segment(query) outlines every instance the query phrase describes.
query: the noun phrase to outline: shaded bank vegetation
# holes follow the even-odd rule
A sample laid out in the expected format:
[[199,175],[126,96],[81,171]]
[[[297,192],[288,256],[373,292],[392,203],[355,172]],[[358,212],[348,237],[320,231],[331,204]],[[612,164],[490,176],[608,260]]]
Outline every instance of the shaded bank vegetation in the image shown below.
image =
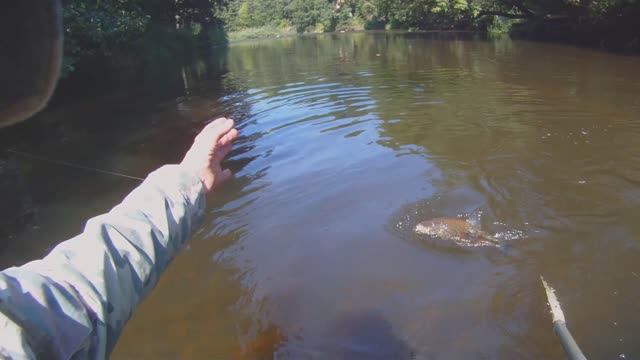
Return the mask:
[[167,64],[189,61],[200,51],[207,50],[213,45],[221,45],[227,43],[222,22],[217,14],[225,4],[225,0],[65,0],[63,4],[65,43],[63,66],[63,86],[71,82],[71,88],[86,88],[84,82],[100,82],[101,87],[117,81],[123,77],[130,79],[156,68],[165,68]]
[[640,0],[115,0],[111,1],[91,0],[65,0],[64,4],[65,42],[64,76],[80,69],[112,68],[143,69],[149,62],[187,58],[212,45],[226,44],[228,31],[233,39],[268,37],[289,33],[346,31],[380,29],[427,30],[467,30],[500,33],[541,40],[552,40],[624,51],[638,51],[640,47]]
[[560,41],[617,50],[638,51],[640,34],[640,1],[636,0],[332,0],[231,0],[221,15],[229,31],[259,36],[280,32],[321,32],[379,29],[432,30],[468,30],[505,33],[534,39]]

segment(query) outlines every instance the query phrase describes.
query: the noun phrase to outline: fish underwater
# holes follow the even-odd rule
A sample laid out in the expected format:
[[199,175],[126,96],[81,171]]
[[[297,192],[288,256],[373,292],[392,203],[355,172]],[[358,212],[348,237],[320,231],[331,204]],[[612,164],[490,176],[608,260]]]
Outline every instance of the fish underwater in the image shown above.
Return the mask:
[[481,230],[478,225],[469,220],[458,218],[434,218],[418,223],[414,229],[415,233],[428,236],[432,240],[437,240],[443,245],[452,245],[456,247],[502,247],[502,242],[493,236]]

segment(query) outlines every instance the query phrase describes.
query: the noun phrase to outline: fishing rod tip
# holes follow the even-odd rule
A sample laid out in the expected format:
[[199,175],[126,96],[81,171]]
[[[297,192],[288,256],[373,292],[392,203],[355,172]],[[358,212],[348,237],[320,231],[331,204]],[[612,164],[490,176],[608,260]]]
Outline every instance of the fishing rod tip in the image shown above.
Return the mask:
[[565,318],[559,302],[556,296],[555,291],[545,280],[541,274],[540,278],[546,294],[548,302],[554,323],[560,321],[564,323],[565,322]]

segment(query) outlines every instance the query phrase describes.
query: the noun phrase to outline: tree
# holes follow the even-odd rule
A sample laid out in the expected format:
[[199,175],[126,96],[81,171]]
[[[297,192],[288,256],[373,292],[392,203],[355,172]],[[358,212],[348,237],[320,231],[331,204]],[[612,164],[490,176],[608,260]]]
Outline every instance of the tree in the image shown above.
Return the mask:
[[284,8],[285,14],[285,18],[296,28],[298,32],[303,32],[320,24],[326,25],[330,20],[332,9],[330,3],[325,0],[293,0]]
[[224,37],[219,35],[222,31],[223,23],[219,15],[227,0],[69,0],[63,2],[63,10],[65,33],[65,54],[63,64],[63,76],[67,76],[83,63],[101,64],[110,67],[130,66],[135,63],[138,67],[144,61],[142,52],[154,46],[169,49],[161,52],[182,52],[185,46],[177,46],[177,42],[196,43],[187,39],[197,36],[201,41],[201,45],[209,44],[212,40],[212,36]]
[[63,75],[72,72],[79,61],[84,58],[108,58],[114,56],[120,49],[128,47],[137,42],[146,29],[151,17],[145,13],[139,3],[135,1],[106,1],[98,2],[83,0],[72,0],[66,2],[63,11],[65,35],[65,56],[63,66]]

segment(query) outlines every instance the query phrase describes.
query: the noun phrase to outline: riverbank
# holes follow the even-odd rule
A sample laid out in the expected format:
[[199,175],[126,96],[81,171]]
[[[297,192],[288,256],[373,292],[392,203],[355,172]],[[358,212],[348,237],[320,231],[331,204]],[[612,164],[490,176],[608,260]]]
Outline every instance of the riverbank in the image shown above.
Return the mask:
[[[479,31],[467,30],[416,30],[412,29],[408,30],[376,30],[356,29],[327,32],[315,31],[300,33],[293,31],[286,31],[274,29],[254,28],[228,33],[228,42],[231,43],[254,40],[264,40],[275,39],[287,37],[303,36],[325,34],[350,34],[366,32],[367,33],[381,33],[398,34],[402,33],[425,34],[454,34],[459,33],[485,35],[488,33]],[[497,36],[506,36],[506,33],[491,33]]]
[[551,23],[550,27],[540,22],[532,22],[516,21],[509,19],[494,22],[484,30],[434,30],[400,29],[396,30],[390,29],[368,30],[363,27],[354,27],[328,32],[315,30],[299,33],[291,28],[280,28],[273,26],[250,28],[229,32],[227,35],[229,44],[249,40],[264,40],[303,35],[330,33],[350,33],[367,31],[386,32],[431,33],[475,33],[492,37],[499,36],[508,36],[514,39],[527,40],[539,42],[553,43],[597,49],[619,53],[632,54],[640,54],[640,38],[636,36],[614,36],[611,31],[605,31],[594,26],[574,26],[561,20],[547,20],[547,24]]
[[228,42],[235,42],[247,40],[258,40],[265,39],[278,38],[290,36],[294,36],[298,34],[295,30],[287,28],[279,28],[275,26],[264,26],[258,27],[249,28],[231,32],[228,33]]
[[368,30],[365,22],[358,18],[353,18],[348,20],[326,26],[321,23],[309,28],[303,32],[296,31],[295,27],[285,24],[281,26],[269,25],[245,28],[237,30],[232,30],[227,33],[227,38],[230,43],[247,40],[255,40],[270,39],[294,36],[299,35],[329,33],[359,32]]
[[640,33],[634,25],[635,21],[630,18],[621,18],[616,21],[602,22],[603,23],[580,21],[564,16],[545,17],[516,21],[510,25],[508,33],[512,38],[577,46],[598,49],[631,55],[640,53]]

